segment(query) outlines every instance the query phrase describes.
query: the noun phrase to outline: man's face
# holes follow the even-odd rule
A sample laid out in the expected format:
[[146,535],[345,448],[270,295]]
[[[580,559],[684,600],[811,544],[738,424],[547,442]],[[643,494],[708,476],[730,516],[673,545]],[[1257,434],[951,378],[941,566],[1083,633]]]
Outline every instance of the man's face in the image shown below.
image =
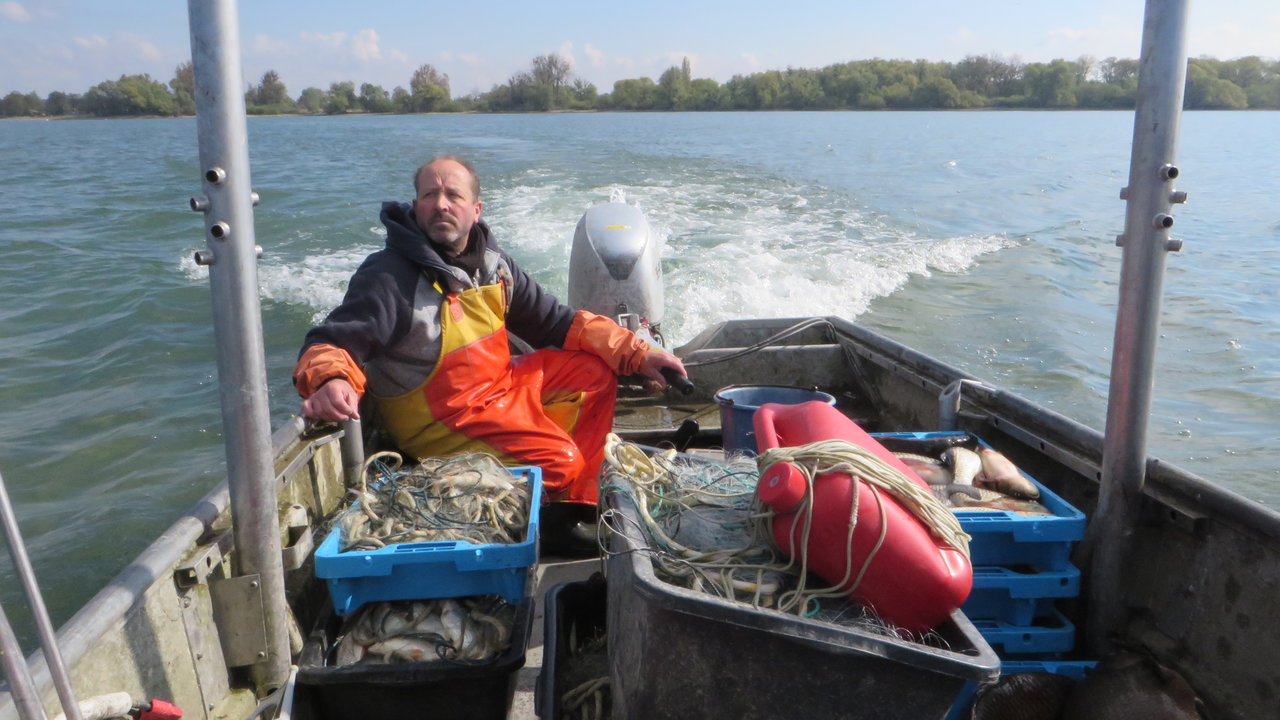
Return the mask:
[[445,247],[450,254],[457,255],[465,250],[471,229],[481,213],[482,203],[475,198],[472,188],[472,177],[465,167],[451,160],[441,160],[424,167],[418,178],[418,194],[413,205],[417,222],[431,240]]

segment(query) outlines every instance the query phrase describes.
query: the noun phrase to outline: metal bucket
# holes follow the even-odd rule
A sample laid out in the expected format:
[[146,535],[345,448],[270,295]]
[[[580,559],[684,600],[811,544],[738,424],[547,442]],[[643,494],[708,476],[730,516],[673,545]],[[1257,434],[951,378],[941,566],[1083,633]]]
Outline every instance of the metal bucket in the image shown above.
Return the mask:
[[790,405],[813,401],[819,401],[834,406],[836,401],[833,395],[810,388],[768,385],[734,385],[720,389],[713,397],[719,406],[724,448],[726,452],[746,452],[755,455],[758,451],[752,420],[753,413],[766,403]]

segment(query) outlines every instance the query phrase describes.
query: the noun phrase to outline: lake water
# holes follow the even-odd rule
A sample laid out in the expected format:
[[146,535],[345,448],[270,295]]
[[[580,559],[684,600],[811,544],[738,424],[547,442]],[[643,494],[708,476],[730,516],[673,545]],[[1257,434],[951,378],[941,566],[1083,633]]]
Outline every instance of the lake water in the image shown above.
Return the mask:
[[[482,174],[484,213],[503,244],[535,278],[564,298],[570,239],[581,212],[619,190],[643,209],[664,240],[668,340],[682,344],[708,323],[737,316],[842,315],[1098,429],[1104,423],[1120,253],[1113,240],[1123,227],[1132,116],[1124,113],[1046,112],[603,114],[250,118],[258,243],[265,249],[259,268],[273,419],[277,425],[298,409],[289,375],[302,335],[339,300],[350,272],[384,241],[377,217],[380,200],[409,198],[412,168],[432,154],[451,151],[471,158]],[[0,464],[54,619],[60,624],[179,514],[224,476],[207,276],[190,258],[204,244],[201,217],[187,209],[187,199],[201,190],[193,119],[0,122]],[[1179,184],[1191,201],[1175,211],[1184,250],[1169,257],[1149,452],[1272,507],[1280,505],[1280,168],[1280,113],[1190,113],[1183,119]],[[6,556],[0,559],[0,600],[17,627],[28,617]]]

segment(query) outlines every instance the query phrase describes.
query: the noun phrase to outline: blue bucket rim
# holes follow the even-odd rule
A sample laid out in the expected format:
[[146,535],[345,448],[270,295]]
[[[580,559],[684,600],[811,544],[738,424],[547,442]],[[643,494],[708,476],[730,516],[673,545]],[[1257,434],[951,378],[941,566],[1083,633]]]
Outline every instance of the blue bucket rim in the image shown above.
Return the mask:
[[[825,398],[830,398],[829,404],[834,405],[836,401],[835,396],[819,389],[815,386],[805,387],[788,385],[766,384],[745,384],[741,385],[730,385],[721,388],[714,393],[713,399],[718,405],[732,407],[750,407],[757,408],[761,406],[736,402],[732,398],[723,396],[726,391],[748,389],[766,389],[791,390],[815,394]],[[816,398],[812,401],[824,401],[820,398]]]

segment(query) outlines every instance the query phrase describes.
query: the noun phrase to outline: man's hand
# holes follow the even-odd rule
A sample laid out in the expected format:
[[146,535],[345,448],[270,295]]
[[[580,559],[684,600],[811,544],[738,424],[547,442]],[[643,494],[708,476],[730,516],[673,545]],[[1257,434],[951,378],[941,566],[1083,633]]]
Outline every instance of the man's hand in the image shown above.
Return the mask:
[[653,394],[660,392],[667,387],[667,383],[662,374],[662,369],[671,369],[684,378],[688,376],[681,360],[673,354],[660,350],[654,349],[644,355],[638,371],[642,375],[649,379],[645,384],[646,389]]
[[313,394],[302,402],[302,412],[305,417],[336,422],[359,418],[358,406],[360,398],[348,381],[342,378],[335,378],[325,383]]

